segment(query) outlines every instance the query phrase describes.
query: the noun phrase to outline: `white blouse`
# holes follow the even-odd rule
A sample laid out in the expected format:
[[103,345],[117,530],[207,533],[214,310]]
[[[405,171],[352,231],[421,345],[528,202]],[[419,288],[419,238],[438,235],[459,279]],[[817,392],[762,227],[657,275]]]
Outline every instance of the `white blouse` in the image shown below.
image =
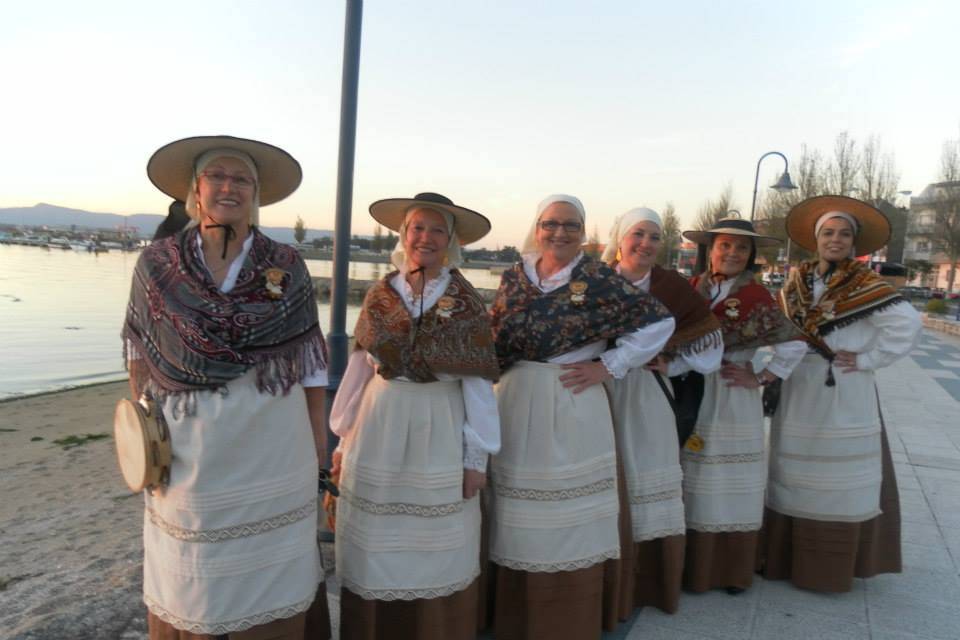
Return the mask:
[[[437,380],[451,380],[460,379],[465,409],[463,457],[463,467],[483,472],[486,468],[488,456],[500,451],[500,426],[498,410],[492,382],[478,376],[458,376],[436,373]],[[357,350],[352,353],[331,410],[330,429],[342,439],[352,429],[366,384],[376,373],[379,363],[374,356],[363,350]],[[418,292],[413,291],[406,279],[406,270],[402,269],[389,283],[398,293],[414,320],[420,316],[421,300]],[[439,276],[426,282],[423,291],[422,307],[425,312],[434,306],[447,288],[451,278],[449,268],[443,267]]]
[[[875,370],[889,365],[912,351],[918,342],[922,325],[922,318],[909,302],[904,301],[887,307],[849,325],[834,330],[824,338],[824,342],[834,351],[842,350],[857,353],[856,365],[859,370]],[[817,277],[813,283],[813,300],[815,305],[826,291],[827,286]]]
[[[722,337],[720,337],[715,345],[696,353],[679,353],[679,357],[674,359],[669,362],[666,375],[670,377],[677,376],[692,370],[705,375],[719,369],[722,363],[723,351]],[[651,281],[651,270],[641,278],[632,283],[643,291],[649,293]],[[615,269],[620,273],[620,265],[618,264]],[[718,328],[717,333],[721,333]]]
[[[240,253],[233,259],[219,288],[221,292],[228,293],[233,290],[244,262],[252,247],[253,235],[249,233],[242,245]],[[328,374],[325,367],[304,376],[301,383],[304,388],[320,387],[326,387],[328,383]],[[201,263],[209,270],[206,264],[204,254],[202,250],[203,242],[202,234],[198,233],[197,254]],[[128,340],[127,344],[128,360],[138,360],[141,356]]]
[[[585,345],[569,352],[550,358],[548,362],[558,364],[569,364],[592,360],[598,357],[610,374],[616,379],[622,379],[630,370],[644,365],[660,352],[674,331],[675,320],[671,317],[647,325],[616,339],[614,348],[606,349],[607,341],[599,341]],[[524,254],[522,258],[524,271],[530,281],[542,292],[549,293],[568,283],[574,268],[583,259],[584,255],[581,251],[571,262],[562,269],[548,277],[541,279],[536,271],[536,265],[540,258],[539,254]]]

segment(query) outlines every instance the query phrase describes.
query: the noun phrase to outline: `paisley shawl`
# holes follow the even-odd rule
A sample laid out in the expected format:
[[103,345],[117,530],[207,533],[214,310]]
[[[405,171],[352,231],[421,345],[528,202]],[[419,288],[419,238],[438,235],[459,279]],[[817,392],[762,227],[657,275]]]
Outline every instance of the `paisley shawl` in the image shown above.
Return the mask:
[[801,330],[808,342],[819,341],[837,328],[841,328],[878,311],[905,300],[894,288],[862,262],[848,259],[840,262],[826,284],[828,288],[817,302],[813,305],[813,280],[818,261],[807,261],[792,270],[786,284],[780,292],[780,302],[788,318]]
[[[723,335],[724,350],[730,352],[776,344],[800,338],[799,332],[788,319],[765,287],[756,283],[752,272],[746,270],[738,275],[727,297],[713,306],[712,311],[719,321]],[[710,300],[710,280],[702,274],[691,279],[691,284],[704,299]]]
[[[124,346],[132,345],[148,367],[143,388],[160,400],[171,394],[220,389],[252,368],[256,370],[256,386],[262,392],[286,395],[304,376],[326,366],[326,348],[319,324],[313,283],[302,259],[292,247],[272,241],[254,227],[252,245],[239,273],[235,287],[228,293],[222,293],[202,261],[198,240],[199,228],[193,228],[156,242],[143,250],[136,264],[123,332]],[[279,282],[280,296],[267,289],[268,275]]]
[[722,336],[718,319],[711,311],[705,300],[695,291],[687,280],[677,272],[654,265],[651,271],[650,286],[650,294],[662,302],[674,317],[676,322],[676,327],[664,350],[667,356],[673,356],[679,353],[686,354],[695,354],[721,344]]
[[496,353],[503,371],[520,360],[542,361],[600,340],[611,340],[652,323],[671,317],[669,311],[659,300],[637,288],[604,263],[584,257],[573,269],[570,282],[549,293],[544,293],[533,284],[526,275],[521,262],[504,272],[491,312]]
[[495,382],[500,375],[494,351],[489,321],[484,303],[476,291],[457,269],[452,269],[450,282],[440,300],[415,321],[389,281],[397,275],[396,270],[368,289],[355,330],[356,346],[369,352],[379,361],[378,373],[388,380],[401,376],[417,382],[437,381],[435,374],[440,373],[464,376],[479,376]]

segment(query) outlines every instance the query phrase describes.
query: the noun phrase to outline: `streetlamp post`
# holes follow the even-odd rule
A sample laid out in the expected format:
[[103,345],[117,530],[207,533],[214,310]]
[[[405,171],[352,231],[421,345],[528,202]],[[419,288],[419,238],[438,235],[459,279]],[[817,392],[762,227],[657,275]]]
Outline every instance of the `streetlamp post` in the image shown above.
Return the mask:
[[778,151],[770,151],[763,154],[759,159],[757,163],[751,210],[750,221],[753,222],[755,217],[755,210],[757,198],[759,177],[760,165],[765,158],[771,155],[777,155],[783,159],[785,166],[784,171],[775,184],[771,185],[771,188],[780,193],[799,188],[792,182],[788,172],[788,161],[785,155]]

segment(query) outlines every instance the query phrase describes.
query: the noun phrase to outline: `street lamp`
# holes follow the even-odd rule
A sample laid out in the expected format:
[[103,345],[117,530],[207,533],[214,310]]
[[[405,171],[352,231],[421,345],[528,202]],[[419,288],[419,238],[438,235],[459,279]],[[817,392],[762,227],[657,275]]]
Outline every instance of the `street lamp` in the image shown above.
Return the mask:
[[758,187],[760,166],[764,158],[771,155],[778,155],[783,159],[785,166],[784,172],[774,184],[769,187],[780,193],[782,193],[799,188],[792,182],[788,172],[788,162],[786,156],[780,152],[776,151],[770,151],[763,154],[758,160],[755,175],[755,183],[751,209],[750,222],[754,221]]

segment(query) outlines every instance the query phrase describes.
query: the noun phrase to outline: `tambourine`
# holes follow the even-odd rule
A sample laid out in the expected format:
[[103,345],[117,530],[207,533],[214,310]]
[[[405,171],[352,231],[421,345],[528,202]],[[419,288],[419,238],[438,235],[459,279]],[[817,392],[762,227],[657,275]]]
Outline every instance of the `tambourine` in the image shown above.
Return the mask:
[[169,481],[172,452],[169,431],[159,409],[153,401],[143,397],[138,403],[128,399],[120,399],[116,406],[114,420],[114,435],[120,470],[126,484],[135,493],[165,486]]

